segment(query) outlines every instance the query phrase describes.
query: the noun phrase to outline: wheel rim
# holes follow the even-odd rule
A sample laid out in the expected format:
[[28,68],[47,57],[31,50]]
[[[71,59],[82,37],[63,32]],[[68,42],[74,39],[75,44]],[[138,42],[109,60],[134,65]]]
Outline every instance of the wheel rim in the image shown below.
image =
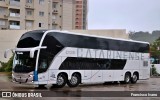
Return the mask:
[[62,76],[58,76],[57,81],[57,85],[62,85],[64,82],[64,80]]
[[70,82],[73,86],[74,85],[77,84],[78,80],[79,79],[75,76],[72,76]]
[[126,78],[126,79],[127,84],[130,80],[130,76],[127,75]]
[[137,75],[133,75],[133,80],[136,81],[137,81]]

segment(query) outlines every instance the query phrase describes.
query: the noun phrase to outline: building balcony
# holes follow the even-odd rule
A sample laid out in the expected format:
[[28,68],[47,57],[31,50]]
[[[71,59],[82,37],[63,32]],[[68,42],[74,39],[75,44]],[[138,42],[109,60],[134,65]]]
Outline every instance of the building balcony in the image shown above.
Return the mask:
[[25,20],[35,21],[34,20],[34,16],[25,16]]
[[29,4],[31,3],[26,3],[25,8],[28,9],[34,9],[34,7],[33,3]]
[[9,16],[8,19],[8,21],[20,21],[20,17],[13,17]]
[[5,30],[8,29],[7,25],[0,25],[0,30],[4,30],[3,29]]
[[8,19],[8,15],[6,14],[0,14],[0,19]]
[[10,17],[20,17],[20,14],[18,13],[10,13]]
[[52,0],[52,2],[57,3],[60,1],[58,0]]
[[54,14],[58,14],[58,10],[55,9],[51,12]]
[[29,30],[33,30],[33,25],[29,26],[25,26],[25,29]]
[[12,29],[20,29],[20,25],[10,25],[9,28]]
[[20,7],[20,2],[18,1],[10,1],[10,6],[13,6]]
[[53,25],[58,25],[58,22],[54,20],[52,22]]
[[8,5],[6,1],[0,1],[0,7],[8,7]]

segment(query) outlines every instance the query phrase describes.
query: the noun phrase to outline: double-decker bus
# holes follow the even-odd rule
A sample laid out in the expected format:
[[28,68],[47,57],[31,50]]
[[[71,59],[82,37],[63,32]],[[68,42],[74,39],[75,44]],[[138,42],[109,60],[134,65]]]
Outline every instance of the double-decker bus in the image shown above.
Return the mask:
[[[81,84],[89,84],[119,81],[123,83],[135,83],[141,79],[148,79],[150,76],[150,64],[149,43],[145,42],[136,41],[123,39],[118,39],[114,38],[82,34],[63,31],[47,30],[33,30],[35,31],[30,31],[23,34],[20,39],[15,49],[14,48],[15,53],[13,63],[12,78],[13,82],[22,83],[27,83],[37,85],[40,87],[42,87],[46,85],[51,84],[57,87],[62,87],[66,85],[66,84],[70,87],[75,87]],[[8,54],[5,52],[5,56]]]

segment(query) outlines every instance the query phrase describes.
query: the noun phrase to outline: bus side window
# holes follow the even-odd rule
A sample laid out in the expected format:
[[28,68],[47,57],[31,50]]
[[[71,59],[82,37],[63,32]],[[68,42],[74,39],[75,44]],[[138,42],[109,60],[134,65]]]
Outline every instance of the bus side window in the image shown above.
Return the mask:
[[42,69],[46,69],[47,67],[47,61],[44,59],[43,59],[40,64],[40,68]]
[[108,60],[106,63],[106,69],[110,69],[111,65],[111,60]]

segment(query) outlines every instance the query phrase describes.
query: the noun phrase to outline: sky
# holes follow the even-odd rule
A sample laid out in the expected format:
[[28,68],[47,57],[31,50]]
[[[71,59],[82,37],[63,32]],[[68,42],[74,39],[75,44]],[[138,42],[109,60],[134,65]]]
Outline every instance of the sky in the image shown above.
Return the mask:
[[88,20],[88,29],[125,29],[128,31],[138,31],[151,32],[154,30],[160,30],[160,0],[89,0]]

